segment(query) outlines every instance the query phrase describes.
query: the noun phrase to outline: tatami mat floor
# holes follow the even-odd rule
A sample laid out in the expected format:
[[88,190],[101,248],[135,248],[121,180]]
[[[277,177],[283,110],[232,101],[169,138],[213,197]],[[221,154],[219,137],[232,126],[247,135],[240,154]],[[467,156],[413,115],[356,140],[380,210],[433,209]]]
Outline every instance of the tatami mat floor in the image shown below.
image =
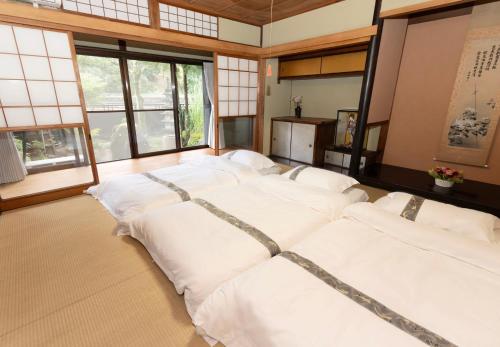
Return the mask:
[[127,237],[118,237],[111,235],[116,222],[100,204],[87,195],[72,198],[4,213],[0,216],[0,346],[207,346],[205,342],[195,334],[181,297],[139,243]]
[[[3,213],[0,218],[0,346],[208,346],[205,342],[195,334],[181,296],[176,293],[173,286],[154,263],[142,245],[128,237],[118,237],[111,234],[116,222],[99,203],[89,196],[79,196],[67,199]],[[360,186],[367,190],[373,200],[387,192],[381,190]]]

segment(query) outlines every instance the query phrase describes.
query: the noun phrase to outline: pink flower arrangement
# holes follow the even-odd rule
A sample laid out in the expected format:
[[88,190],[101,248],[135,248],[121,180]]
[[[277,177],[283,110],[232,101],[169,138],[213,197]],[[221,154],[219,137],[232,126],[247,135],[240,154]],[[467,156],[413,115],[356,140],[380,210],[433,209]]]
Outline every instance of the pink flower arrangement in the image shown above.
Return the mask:
[[437,179],[439,179],[456,183],[463,183],[463,172],[452,168],[444,167],[435,167],[435,168],[428,171],[429,175]]

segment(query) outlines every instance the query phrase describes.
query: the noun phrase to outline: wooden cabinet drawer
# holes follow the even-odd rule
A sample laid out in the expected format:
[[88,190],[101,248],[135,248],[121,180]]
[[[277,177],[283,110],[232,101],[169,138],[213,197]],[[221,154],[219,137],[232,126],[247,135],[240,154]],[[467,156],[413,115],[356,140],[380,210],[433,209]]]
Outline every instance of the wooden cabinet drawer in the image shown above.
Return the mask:
[[366,51],[360,51],[362,52],[357,52],[341,54],[323,57],[321,67],[321,74],[331,74],[340,73],[359,72],[364,71],[366,58]]
[[288,61],[284,61],[280,63],[280,77],[291,77],[313,75],[319,75],[321,72],[321,57],[317,57],[319,58],[314,58],[298,60]]

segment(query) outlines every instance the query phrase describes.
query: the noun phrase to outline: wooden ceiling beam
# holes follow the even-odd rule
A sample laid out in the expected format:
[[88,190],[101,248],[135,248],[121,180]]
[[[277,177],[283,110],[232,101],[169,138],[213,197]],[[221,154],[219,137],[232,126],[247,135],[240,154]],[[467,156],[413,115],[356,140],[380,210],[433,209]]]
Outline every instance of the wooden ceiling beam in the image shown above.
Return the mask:
[[411,5],[406,6],[384,11],[381,12],[380,17],[386,19],[391,18],[406,17],[410,15],[428,11],[437,10],[443,8],[470,3],[474,2],[476,0],[430,0],[425,2],[417,4]]
[[277,45],[265,48],[261,48],[260,58],[274,58],[282,56],[298,54],[306,52],[312,52],[326,49],[360,45],[364,45],[368,43],[373,35],[376,35],[377,31],[377,25],[366,27],[328,35]]
[[263,48],[212,39],[170,31],[155,29],[149,27],[104,19],[99,17],[89,16],[58,10],[34,8],[28,4],[12,3],[0,0],[0,21],[38,26],[52,29],[67,30],[72,32],[113,38],[131,41],[145,42],[167,46],[186,48],[202,51],[253,58],[263,59],[311,52],[333,48],[361,45],[368,43],[372,35],[376,35],[377,27],[373,26],[282,44],[276,45],[269,48]]
[[60,10],[35,8],[28,4],[14,3],[0,0],[0,21],[38,26],[53,29],[66,30],[78,33],[110,37],[117,39],[152,43],[175,47],[180,47],[211,52],[216,52],[256,58],[260,53],[261,48],[192,35],[163,30],[155,29],[149,27],[110,20],[95,16],[87,16]]

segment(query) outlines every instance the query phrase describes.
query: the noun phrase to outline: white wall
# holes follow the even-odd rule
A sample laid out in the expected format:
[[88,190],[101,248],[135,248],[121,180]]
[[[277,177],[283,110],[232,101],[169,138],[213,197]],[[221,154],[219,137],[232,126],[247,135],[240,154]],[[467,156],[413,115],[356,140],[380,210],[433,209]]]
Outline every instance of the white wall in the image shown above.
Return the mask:
[[[266,77],[265,103],[264,116],[263,152],[265,155],[269,155],[270,147],[270,136],[271,118],[278,116],[286,116],[289,114],[291,86],[291,82],[284,80],[279,84],[277,83],[278,63],[278,59],[271,59],[266,62],[271,64],[273,73],[273,77]],[[270,95],[267,94],[270,88]]]
[[428,1],[430,0],[383,0],[382,5],[382,11],[395,9],[396,8],[423,3]]
[[[368,26],[372,23],[374,8],[374,0],[345,0],[315,10],[304,13],[272,23],[272,31],[271,44],[273,45],[311,38]],[[268,24],[263,27],[263,47],[269,46],[270,39],[269,35],[271,28],[271,24]]]
[[219,39],[221,40],[256,46],[260,46],[261,32],[261,27],[248,24],[231,20],[225,18],[219,17]]
[[362,81],[362,76],[338,77],[322,79],[300,80],[282,80],[279,85],[277,82],[277,60],[274,59],[270,61],[273,68],[273,77],[266,77],[266,90],[271,87],[271,95],[265,97],[264,130],[264,138],[263,144],[264,154],[268,155],[270,150],[270,137],[271,117],[294,115],[294,111],[290,102],[291,96],[303,96],[303,104],[302,117],[336,118],[338,109],[349,108],[358,108]]
[[[309,117],[332,118],[336,118],[338,109],[349,108],[358,108],[362,81],[362,76],[353,76],[349,77],[336,77],[324,79],[298,80],[291,81],[291,96],[303,96],[302,116]],[[290,115],[294,115],[294,110],[291,110]]]

